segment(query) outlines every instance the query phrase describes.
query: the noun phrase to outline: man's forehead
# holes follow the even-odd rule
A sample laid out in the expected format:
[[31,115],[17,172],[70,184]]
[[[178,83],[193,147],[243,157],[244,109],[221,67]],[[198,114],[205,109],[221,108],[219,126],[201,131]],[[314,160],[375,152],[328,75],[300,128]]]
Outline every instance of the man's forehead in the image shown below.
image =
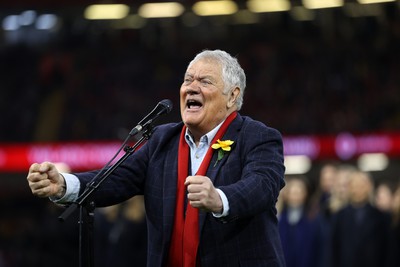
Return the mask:
[[213,60],[214,61],[206,60],[197,60],[199,61],[194,62],[190,65],[186,71],[185,75],[188,75],[192,76],[196,75],[201,76],[215,76],[220,75],[221,71],[221,66],[217,61]]

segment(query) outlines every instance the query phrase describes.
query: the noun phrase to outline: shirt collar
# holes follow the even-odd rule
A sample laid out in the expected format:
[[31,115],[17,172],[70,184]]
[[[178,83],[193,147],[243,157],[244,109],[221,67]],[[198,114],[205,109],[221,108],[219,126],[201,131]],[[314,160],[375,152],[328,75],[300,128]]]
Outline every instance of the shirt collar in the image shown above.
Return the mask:
[[[208,146],[209,146],[211,141],[215,136],[217,132],[222,125],[225,120],[222,122],[209,132],[201,137],[200,139],[200,143],[204,143]],[[193,137],[188,128],[186,128],[185,139],[189,146],[190,147],[196,147],[195,144]]]

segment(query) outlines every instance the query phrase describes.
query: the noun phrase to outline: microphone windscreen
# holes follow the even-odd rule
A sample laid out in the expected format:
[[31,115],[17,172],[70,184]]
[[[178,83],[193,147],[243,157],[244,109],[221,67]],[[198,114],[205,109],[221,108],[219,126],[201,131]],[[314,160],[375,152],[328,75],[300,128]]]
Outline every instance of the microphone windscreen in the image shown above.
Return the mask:
[[166,112],[167,114],[170,113],[171,109],[172,111],[173,105],[172,101],[168,99],[165,99],[159,102],[159,103],[165,107],[166,108]]

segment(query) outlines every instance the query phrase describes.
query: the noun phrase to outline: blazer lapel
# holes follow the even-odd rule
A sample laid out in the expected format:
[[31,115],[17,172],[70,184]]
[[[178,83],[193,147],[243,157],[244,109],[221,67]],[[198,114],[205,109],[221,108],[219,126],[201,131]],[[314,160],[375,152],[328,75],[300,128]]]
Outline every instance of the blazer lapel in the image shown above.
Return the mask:
[[[207,177],[214,183],[221,168],[224,164],[230,155],[230,154],[235,152],[235,148],[237,139],[238,138],[238,134],[242,125],[243,119],[238,113],[237,117],[234,119],[224,135],[222,140],[230,140],[234,141],[231,147],[231,151],[226,153],[220,161],[216,163],[218,156],[218,152],[214,151],[210,164],[207,171]],[[201,234],[207,213],[205,212],[199,211],[199,229],[200,237],[201,239]]]
[[211,180],[214,183],[218,173],[219,173],[220,169],[224,164],[229,157],[231,153],[234,153],[238,136],[238,131],[239,133],[242,123],[242,117],[238,114],[236,118],[232,122],[230,126],[228,128],[222,139],[223,140],[231,140],[235,142],[231,145],[231,151],[225,153],[223,157],[220,161],[217,162],[218,155],[218,151],[215,149],[207,171],[207,175]]

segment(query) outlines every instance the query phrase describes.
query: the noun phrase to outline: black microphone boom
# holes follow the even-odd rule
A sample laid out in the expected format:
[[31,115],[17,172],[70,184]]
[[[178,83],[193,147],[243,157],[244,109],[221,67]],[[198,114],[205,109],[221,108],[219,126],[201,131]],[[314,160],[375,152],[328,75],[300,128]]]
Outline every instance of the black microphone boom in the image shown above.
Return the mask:
[[168,99],[163,99],[165,100],[160,101],[152,111],[137,124],[139,125],[135,126],[130,132],[129,135],[132,136],[136,135],[138,133],[147,127],[147,126],[151,124],[162,115],[167,114],[171,111],[173,106],[172,101]]

